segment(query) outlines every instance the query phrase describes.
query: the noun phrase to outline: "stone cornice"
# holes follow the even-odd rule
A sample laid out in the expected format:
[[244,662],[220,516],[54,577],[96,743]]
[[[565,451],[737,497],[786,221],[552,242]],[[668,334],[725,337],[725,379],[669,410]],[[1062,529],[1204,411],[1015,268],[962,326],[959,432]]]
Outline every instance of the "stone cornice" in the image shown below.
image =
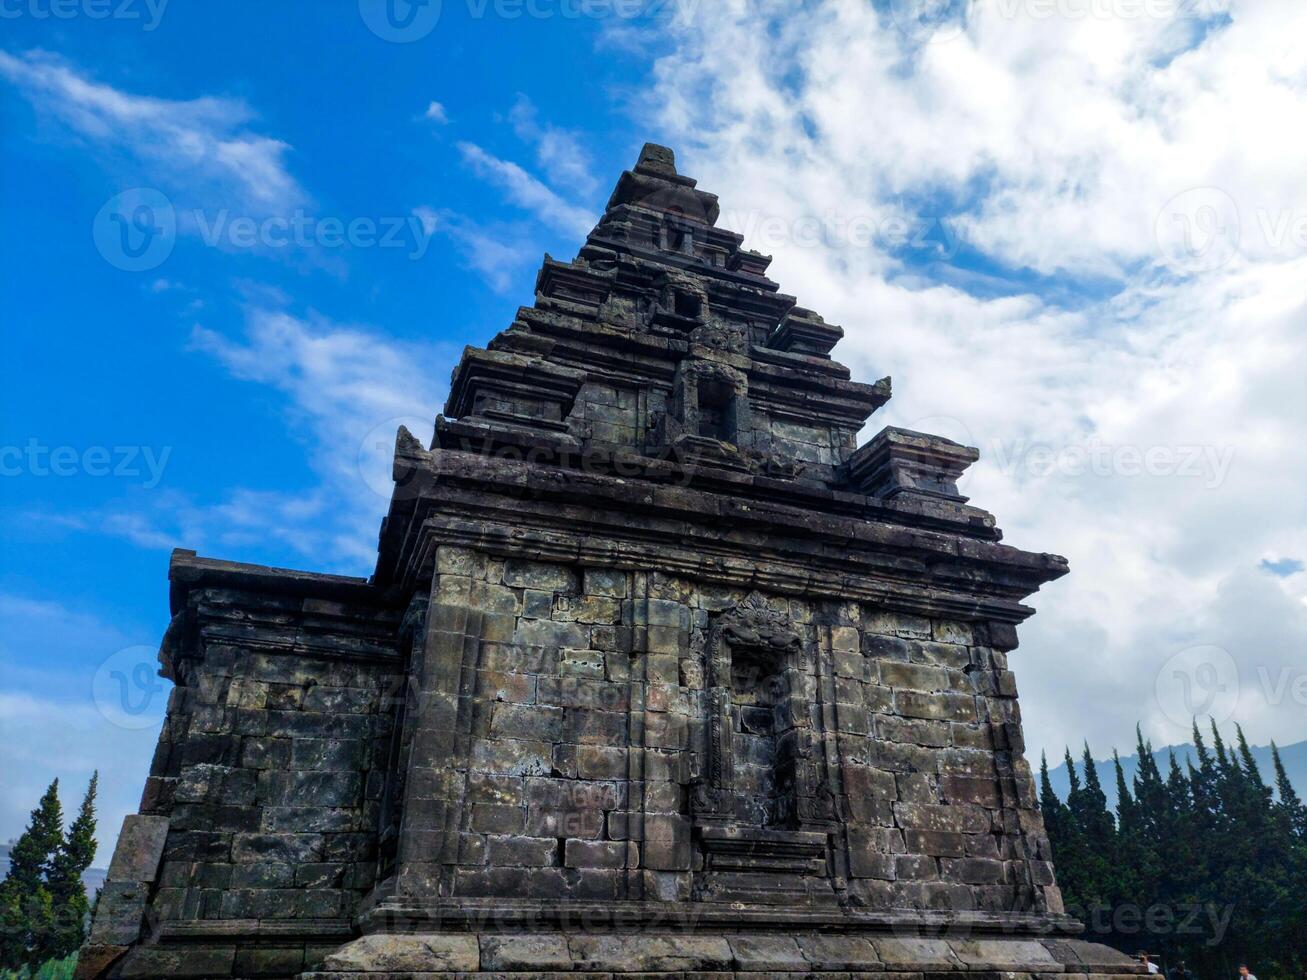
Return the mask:
[[[662,570],[672,574],[794,594],[844,596],[922,615],[1018,623],[1033,612],[1020,601],[1067,570],[1064,558],[1030,553],[979,538],[765,499],[616,477],[449,450],[430,453],[411,449],[410,468],[400,476],[406,499],[396,500],[384,527],[376,584],[410,592],[429,574],[434,548],[441,543],[478,548],[494,554],[568,563]],[[893,506],[875,501],[882,513],[893,512]]]

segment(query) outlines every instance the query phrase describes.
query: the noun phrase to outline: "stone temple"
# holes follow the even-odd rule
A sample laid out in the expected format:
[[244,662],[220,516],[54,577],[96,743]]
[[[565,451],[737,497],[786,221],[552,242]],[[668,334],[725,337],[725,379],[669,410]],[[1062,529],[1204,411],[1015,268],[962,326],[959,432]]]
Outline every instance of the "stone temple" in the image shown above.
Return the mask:
[[126,822],[80,965],[82,977],[435,978],[713,980],[898,977],[1038,978],[1139,972],[1122,954],[1077,938],[1081,926],[1064,913],[1027,761],[1009,655],[1030,594],[1068,569],[1063,558],[1005,547],[993,517],[958,494],[957,479],[979,454],[947,440],[890,427],[858,447],[863,423],[890,398],[890,380],[860,384],[829,355],[843,331],[781,292],[740,235],[716,227],[718,200],[678,173],[670,149],[647,145],[573,262],[544,259],[532,305],[486,348],[465,350],[429,450],[401,428],[375,572],[367,581],[173,554],[170,623],[161,648],[162,673],[176,684],[139,811]]

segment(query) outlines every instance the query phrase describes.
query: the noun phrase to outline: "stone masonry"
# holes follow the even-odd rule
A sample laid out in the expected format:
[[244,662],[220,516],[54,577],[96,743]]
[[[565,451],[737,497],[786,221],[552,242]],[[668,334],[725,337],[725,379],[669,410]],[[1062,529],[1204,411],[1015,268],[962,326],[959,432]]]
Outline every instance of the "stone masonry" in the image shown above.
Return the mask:
[[1064,914],[1024,748],[1010,656],[1029,594],[1067,570],[1063,558],[1005,547],[992,515],[969,505],[956,486],[976,451],[929,435],[889,427],[859,448],[856,435],[890,395],[890,380],[861,384],[829,355],[842,333],[765,278],[769,260],[717,225],[717,199],[677,172],[670,149],[647,145],[573,262],[544,258],[534,302],[485,348],[465,350],[429,449],[400,429],[394,460],[395,489],[368,581],[173,555],[170,623],[159,659],[176,685],[138,816],[128,817],[80,966],[82,977],[471,978],[758,977],[1079,977],[1138,972],[1121,954],[1076,938],[1081,926]]

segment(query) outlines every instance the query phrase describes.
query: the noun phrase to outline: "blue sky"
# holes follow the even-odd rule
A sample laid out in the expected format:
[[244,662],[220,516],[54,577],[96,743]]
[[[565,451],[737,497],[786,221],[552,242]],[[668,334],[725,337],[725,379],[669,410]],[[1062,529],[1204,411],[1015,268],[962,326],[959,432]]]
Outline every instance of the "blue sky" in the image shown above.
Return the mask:
[[[135,806],[164,690],[136,684],[167,623],[166,563],[172,546],[230,559],[365,575],[384,502],[386,445],[399,419],[429,431],[458,351],[503,329],[530,295],[542,253],[569,258],[645,139],[675,145],[683,168],[723,198],[722,221],[774,256],[781,286],[849,331],[842,354],[861,378],[895,375],[896,395],[882,422],[929,429],[981,446],[984,459],[967,484],[976,502],[996,512],[1014,544],[1069,555],[1074,575],[1042,595],[1018,665],[1032,745],[1129,740],[1136,720],[1160,743],[1183,735],[1166,678],[1229,656],[1237,698],[1216,704],[1257,740],[1305,738],[1291,684],[1302,672],[1305,524],[1296,497],[1303,465],[1284,461],[1304,411],[1300,388],[1303,248],[1294,239],[1307,150],[1290,125],[1307,102],[1303,56],[1282,41],[1293,33],[1237,2],[1178,4],[1168,17],[1076,16],[1074,6],[1042,20],[1013,0],[904,23],[901,2],[535,2],[460,0],[396,11],[416,26],[389,28],[378,2],[109,5],[82,0],[52,17],[48,0],[5,0],[0,35],[5,352],[0,520],[0,742],[0,839],[15,834],[51,775],[68,781],[67,807],[94,766],[106,770],[104,836]],[[166,229],[139,269],[114,241],[142,213]],[[1193,255],[1176,254],[1183,229],[1211,237]],[[1085,695],[1114,707],[1077,722]],[[1232,214],[1244,222],[1237,242],[1222,239]]]

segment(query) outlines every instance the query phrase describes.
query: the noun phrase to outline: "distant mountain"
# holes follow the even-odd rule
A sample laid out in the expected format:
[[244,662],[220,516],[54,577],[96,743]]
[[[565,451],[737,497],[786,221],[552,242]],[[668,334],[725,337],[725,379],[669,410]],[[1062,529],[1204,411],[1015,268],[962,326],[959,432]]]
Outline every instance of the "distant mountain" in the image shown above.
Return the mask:
[[[107,875],[107,869],[90,868],[82,876],[83,883],[87,890],[88,896],[94,898],[96,891],[103,885]],[[0,878],[7,874],[10,863],[9,857],[11,844],[0,844]]]
[[[1280,756],[1291,783],[1301,798],[1307,799],[1307,741],[1279,747]],[[1190,743],[1156,750],[1153,755],[1164,779],[1169,769],[1169,756],[1172,751],[1184,771],[1189,759],[1197,766],[1196,750]],[[1115,810],[1117,799],[1115,774],[1111,757],[1101,761],[1094,760],[1109,810]],[[1263,781],[1273,787],[1275,779],[1270,747],[1251,746],[1252,754],[1261,771]],[[1070,785],[1065,763],[1060,761],[1056,768],[1050,768],[1050,782],[1055,792],[1063,799],[1068,795]],[[1128,786],[1132,788],[1139,761],[1136,754],[1120,758]],[[1073,747],[1072,752],[1078,772],[1083,781],[1081,752]],[[1033,765],[1038,766],[1038,760],[1031,760]]]

